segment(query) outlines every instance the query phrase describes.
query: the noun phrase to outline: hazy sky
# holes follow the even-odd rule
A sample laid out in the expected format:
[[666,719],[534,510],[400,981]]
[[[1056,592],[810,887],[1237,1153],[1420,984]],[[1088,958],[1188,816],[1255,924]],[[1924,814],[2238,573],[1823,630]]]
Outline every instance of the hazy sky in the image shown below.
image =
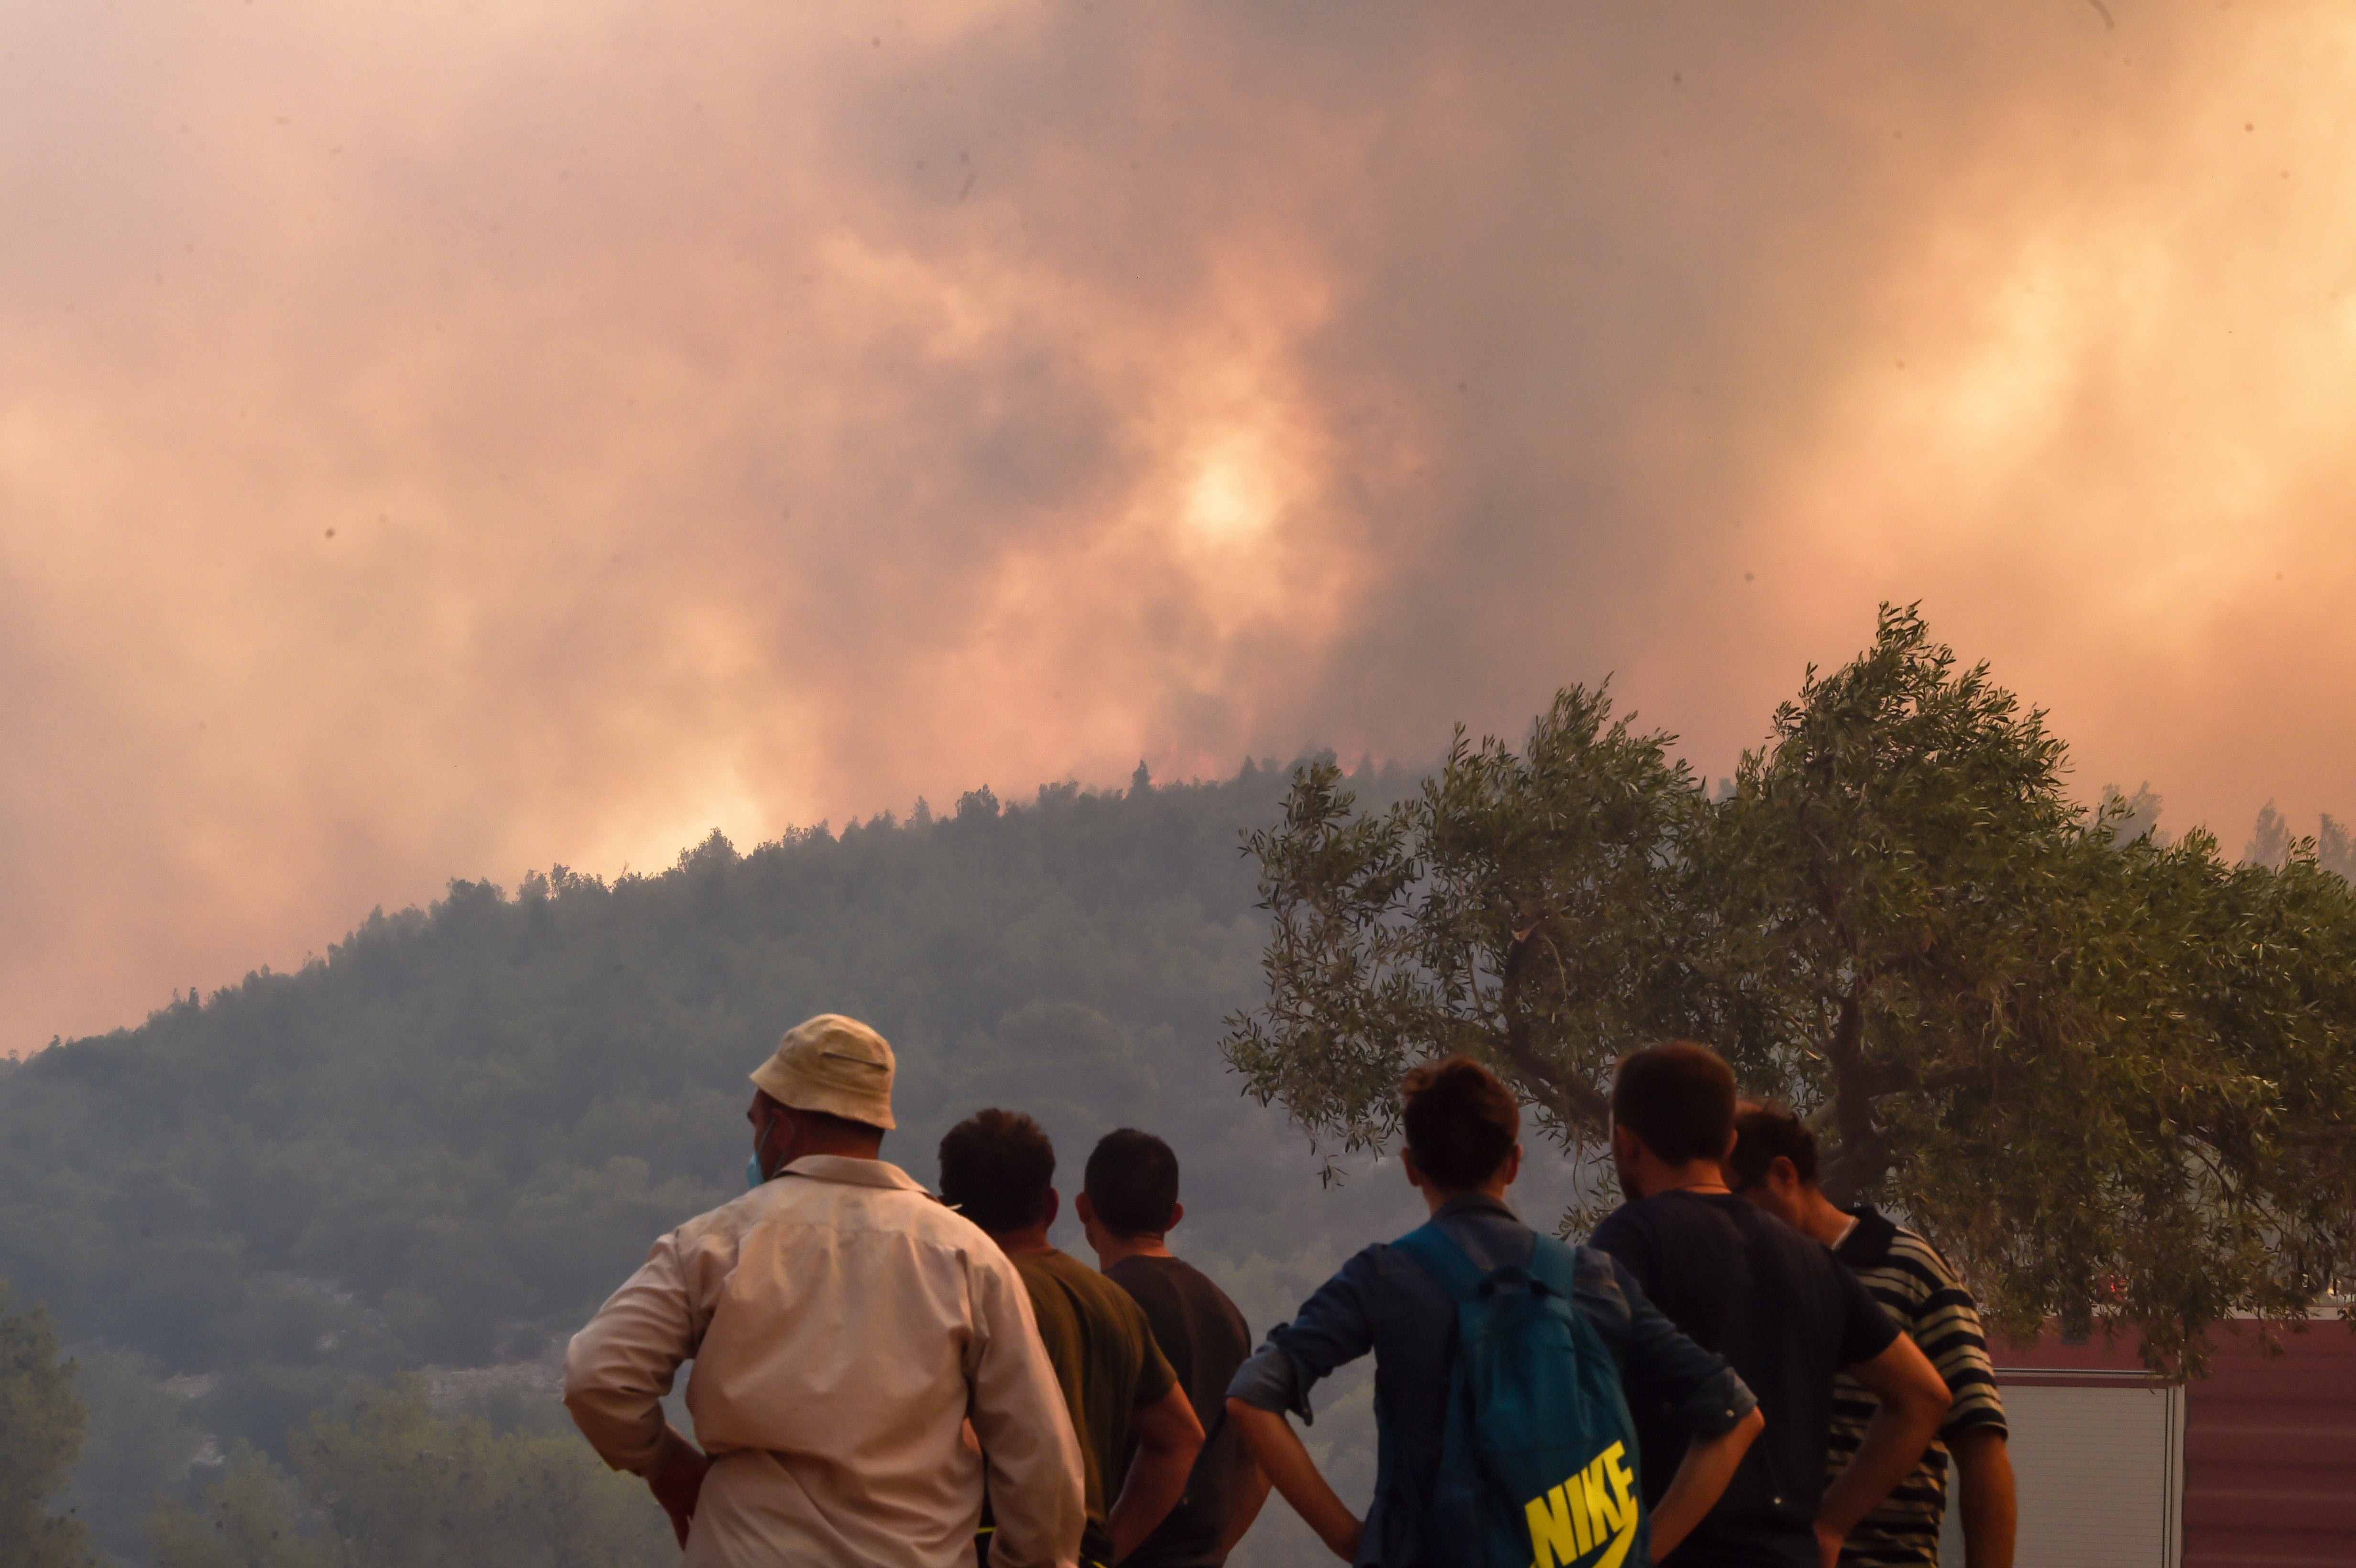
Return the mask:
[[2342,4],[1480,5],[872,5],[12,0],[0,37],[0,1050],[135,1021],[177,988],[302,962],[369,912],[532,867],[658,868],[716,824],[742,843],[966,790],[1215,773],[1313,743],[1421,762],[1456,722],[1516,734],[1559,684],[1602,677],[1719,774],[1815,662],[1855,653],[1881,599],[1921,600],[1934,632],[2053,714],[2085,789],[2151,780],[2174,827],[2206,818],[2238,849],[2255,808],[2355,811],[2356,552],[2356,11]]

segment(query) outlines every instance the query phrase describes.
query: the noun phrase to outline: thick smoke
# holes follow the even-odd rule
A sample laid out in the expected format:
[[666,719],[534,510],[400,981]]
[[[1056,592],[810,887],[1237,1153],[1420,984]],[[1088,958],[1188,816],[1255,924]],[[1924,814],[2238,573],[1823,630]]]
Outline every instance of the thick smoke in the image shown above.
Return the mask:
[[48,0],[0,18],[0,1050],[134,1019],[177,987],[301,959],[375,904],[430,896],[444,876],[658,864],[716,823],[743,841],[972,787],[1215,771],[1312,742],[1423,760],[1455,722],[1514,731],[1558,684],[1604,677],[1721,773],[1805,667],[1859,646],[1878,599],[1922,600],[1935,629],[2054,712],[2087,784],[2154,779],[2177,823],[2348,806],[2356,747],[2345,718],[2356,344],[2356,192],[2340,108],[2356,91],[2356,26],[2338,5],[1727,6],[440,5],[402,8]]

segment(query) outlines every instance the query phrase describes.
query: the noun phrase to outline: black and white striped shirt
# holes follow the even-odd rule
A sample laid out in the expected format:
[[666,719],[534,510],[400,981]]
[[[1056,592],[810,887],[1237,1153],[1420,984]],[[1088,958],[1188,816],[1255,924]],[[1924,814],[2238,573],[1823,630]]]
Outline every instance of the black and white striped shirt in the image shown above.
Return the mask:
[[[1954,1269],[1925,1239],[1867,1206],[1858,1207],[1856,1224],[1835,1250],[1929,1359],[1949,1388],[1953,1403],[1939,1435],[1913,1472],[1848,1535],[1840,1562],[1859,1568],[1935,1565],[1946,1496],[1948,1456],[1944,1439],[1981,1425],[2005,1431],[2005,1418],[1976,1304]],[[1837,1476],[1856,1453],[1879,1402],[1859,1384],[1844,1374],[1837,1381],[1828,1455],[1831,1476]]]

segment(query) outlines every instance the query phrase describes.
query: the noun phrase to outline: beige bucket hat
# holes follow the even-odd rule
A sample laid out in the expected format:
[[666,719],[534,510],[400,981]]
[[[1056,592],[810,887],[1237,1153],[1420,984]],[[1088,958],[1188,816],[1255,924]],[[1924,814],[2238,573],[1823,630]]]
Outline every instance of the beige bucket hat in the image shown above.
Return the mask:
[[787,1030],[773,1057],[748,1075],[757,1087],[787,1107],[824,1113],[885,1129],[894,1128],[890,1098],[895,1061],[889,1044],[871,1027],[842,1015],[820,1014]]

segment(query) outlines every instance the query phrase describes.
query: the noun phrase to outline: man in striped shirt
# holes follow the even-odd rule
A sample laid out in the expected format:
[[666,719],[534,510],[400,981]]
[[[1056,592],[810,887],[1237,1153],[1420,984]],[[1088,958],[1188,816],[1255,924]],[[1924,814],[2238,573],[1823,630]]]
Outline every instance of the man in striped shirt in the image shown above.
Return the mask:
[[[1818,1184],[1816,1139],[1806,1125],[1786,1111],[1748,1103],[1737,1113],[1738,1139],[1724,1173],[1730,1188],[1827,1247],[1855,1273],[1931,1360],[1952,1392],[1952,1403],[1935,1441],[1915,1470],[1847,1536],[1839,1561],[1855,1568],[1936,1568],[1947,1490],[1947,1458],[1952,1454],[1958,1475],[1958,1506],[1967,1568],[2012,1568],[2016,1516],[2014,1481],[2007,1447],[2008,1430],[1975,1302],[1954,1270],[1926,1239],[1865,1205],[1845,1212],[1827,1200]],[[1837,1380],[1829,1460],[1837,1475],[1855,1452],[1876,1407],[1873,1396],[1844,1374]]]

